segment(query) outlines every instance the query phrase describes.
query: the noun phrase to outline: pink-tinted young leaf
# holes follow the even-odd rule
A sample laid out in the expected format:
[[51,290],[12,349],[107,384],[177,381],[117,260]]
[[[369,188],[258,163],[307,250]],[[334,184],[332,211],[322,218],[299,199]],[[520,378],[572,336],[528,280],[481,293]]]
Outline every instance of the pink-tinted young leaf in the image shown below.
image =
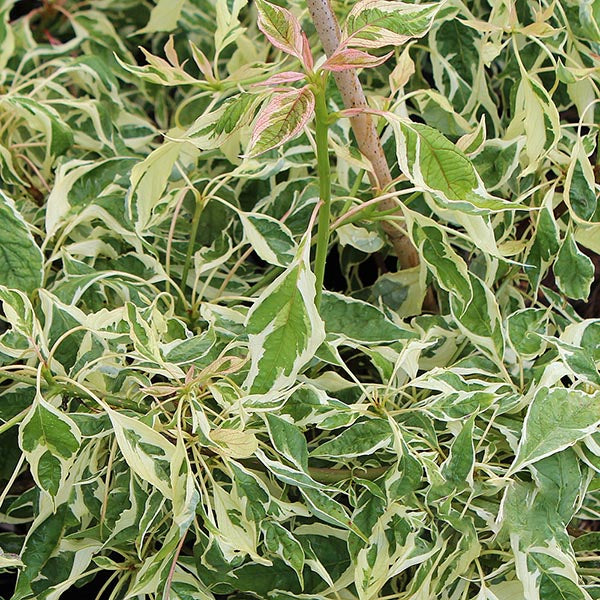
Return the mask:
[[210,62],[202,51],[192,42],[190,42],[191,52],[192,50],[192,56],[201,73],[202,73],[207,81],[212,83],[216,81],[213,71],[212,66]]
[[273,45],[281,50],[302,60],[303,56],[302,30],[299,22],[291,12],[281,7],[264,0],[256,0],[256,5],[258,12],[258,27]]
[[412,4],[391,0],[361,0],[354,5],[347,18],[341,45],[346,47],[351,46],[369,48],[379,48],[390,45],[397,46],[412,38],[418,38],[423,36],[428,32],[437,13],[442,3],[430,4]]
[[170,35],[169,38],[164,47],[165,55],[170,63],[172,65],[177,68],[181,67],[177,53],[174,46],[174,39],[173,35]]
[[306,34],[302,30],[302,59],[303,65],[307,71],[312,71],[314,65],[314,61],[308,40]]
[[369,107],[365,106],[360,106],[341,110],[336,114],[340,117],[352,118],[361,114],[372,114],[378,116],[386,116],[387,113],[384,111],[373,109]]
[[303,73],[292,71],[286,71],[274,75],[263,81],[254,85],[261,86],[275,86],[287,83],[297,82],[305,78],[305,76]]
[[359,68],[366,68],[378,66],[386,61],[393,53],[393,51],[381,57],[375,57],[366,52],[351,48],[341,48],[334,53],[321,67],[325,70],[336,72]]
[[253,157],[275,148],[297,136],[313,114],[315,102],[314,96],[310,88],[306,86],[300,89],[275,93],[268,103],[259,112],[249,144],[249,151],[247,156]]

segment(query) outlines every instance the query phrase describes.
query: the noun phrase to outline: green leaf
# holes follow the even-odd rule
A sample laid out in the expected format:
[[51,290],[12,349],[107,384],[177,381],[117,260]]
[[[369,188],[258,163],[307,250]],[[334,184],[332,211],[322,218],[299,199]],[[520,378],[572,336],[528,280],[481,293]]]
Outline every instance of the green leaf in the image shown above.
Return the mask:
[[547,194],[544,199],[543,206],[539,212],[535,234],[526,257],[526,262],[525,271],[532,286],[536,291],[542,279],[547,268],[560,249],[560,239],[558,226],[554,218],[552,207],[552,198],[554,195],[554,187]]
[[297,247],[289,230],[283,223],[269,216],[256,213],[239,213],[242,222],[246,239],[261,259],[270,264],[285,267],[291,263],[297,251]]
[[295,571],[298,577],[300,585],[303,587],[303,571],[305,560],[305,556],[303,548],[296,538],[285,528],[277,522],[269,521],[265,521],[261,526],[263,533],[265,545],[270,552],[278,556]]
[[496,391],[485,392],[483,391],[479,392],[466,392],[446,393],[438,395],[431,402],[427,404],[427,410],[438,419],[447,420],[465,419],[471,415],[475,415],[481,413],[494,404],[499,402],[501,397]]
[[577,537],[573,541],[573,550],[576,552],[596,552],[600,547],[600,532],[590,532]]
[[253,473],[234,461],[229,462],[234,475],[234,481],[237,488],[237,496],[246,498],[246,506],[245,517],[258,523],[265,519],[270,507],[271,498],[268,490],[265,484]]
[[590,395],[578,390],[571,390],[557,388],[552,390],[542,389],[537,393],[531,403],[525,419],[523,431],[514,463],[510,468],[509,474],[515,473],[526,466],[566,448],[594,432],[600,424],[600,393]]
[[27,535],[21,555],[21,559],[25,566],[19,575],[14,594],[12,600],[24,600],[35,596],[32,589],[32,583],[39,575],[45,565],[56,550],[63,535],[66,520],[70,514],[67,504],[60,504],[55,513],[41,515],[35,521]]
[[310,360],[325,337],[323,325],[314,303],[314,276],[309,269],[307,252],[308,244],[305,239],[303,253],[270,285],[265,289],[253,306],[248,315],[246,327],[249,338],[249,347],[251,362],[250,371],[244,385],[252,393],[263,393],[273,389],[279,389],[292,383],[303,366]]
[[586,600],[586,595],[578,584],[577,579],[573,580],[561,574],[557,569],[564,568],[565,564],[562,560],[558,559],[550,553],[530,552],[527,558],[527,565],[529,573],[539,573],[539,590],[540,598],[551,600]]
[[156,4],[152,9],[149,20],[146,26],[136,33],[145,33],[170,32],[176,28],[185,0],[158,0]]
[[600,214],[598,210],[598,201],[597,186],[593,167],[587,155],[579,137],[574,148],[571,162],[566,176],[564,198],[575,220],[581,222],[600,221]]
[[[446,59],[449,68],[453,69],[460,78],[469,85],[472,85],[479,67],[480,57],[478,45],[480,41],[480,36],[476,30],[464,24],[456,16],[452,18],[445,18],[435,30],[435,52]],[[453,91],[448,90],[448,95],[453,99]]]
[[542,336],[547,334],[547,330],[548,312],[542,309],[527,308],[515,312],[509,316],[507,321],[508,327],[508,336],[513,347],[522,358],[528,360],[532,359],[539,355],[545,349],[545,343]]
[[[406,139],[408,164],[408,172],[413,172],[416,177],[420,174],[425,185],[430,189],[442,192],[450,200],[458,200],[465,199],[471,191],[477,187],[477,181],[476,172],[467,158],[450,142],[441,133],[430,127],[416,123],[407,124],[403,122],[401,126]],[[414,162],[411,169],[411,158]]]
[[571,447],[561,451],[536,462],[532,467],[534,472],[538,491],[537,497],[541,504],[548,502],[556,513],[556,519],[553,518],[555,528],[559,526],[559,521],[564,528],[570,523],[578,509],[579,496],[585,493],[587,482],[584,475],[585,467],[580,461],[575,450]]
[[473,415],[466,422],[452,444],[450,450],[448,458],[442,465],[441,472],[447,483],[456,490],[461,490],[468,486],[473,486],[473,470],[475,462],[475,453],[473,439],[474,417]]
[[2,225],[0,229],[0,284],[10,288],[15,288],[30,294],[37,288],[41,286],[43,278],[43,256],[32,235],[28,225],[18,211],[12,199],[7,196],[4,192],[0,191],[0,221]]
[[393,342],[416,337],[411,331],[400,326],[387,319],[383,313],[371,304],[333,292],[325,292],[322,297],[320,312],[325,324],[326,333],[334,333],[356,342],[371,343]]
[[392,439],[392,432],[387,421],[383,419],[370,419],[370,420],[353,424],[336,437],[322,444],[311,452],[311,456],[341,459],[370,454],[388,446]]
[[569,298],[585,300],[589,297],[591,286],[594,280],[595,269],[591,259],[579,250],[571,232],[569,232],[564,240],[553,268],[557,285],[562,292]]
[[345,23],[343,45],[373,48],[379,48],[390,45],[398,46],[413,38],[418,38],[424,36],[430,28],[440,6],[439,4],[415,5],[396,1],[372,0],[363,0],[354,4],[348,15]]
[[305,437],[297,427],[285,420],[270,413],[266,413],[266,420],[271,440],[275,449],[300,470],[308,472],[308,451]]
[[19,431],[19,444],[25,455],[30,465],[32,474],[38,485],[52,496],[57,496],[67,477],[81,443],[81,434],[75,422],[46,401],[38,395],[25,419],[21,424]]
[[202,368],[209,365],[212,354],[211,350],[215,347],[216,339],[214,330],[208,329],[200,334],[184,340],[180,340],[169,345],[165,355],[165,361],[179,365],[192,363]]

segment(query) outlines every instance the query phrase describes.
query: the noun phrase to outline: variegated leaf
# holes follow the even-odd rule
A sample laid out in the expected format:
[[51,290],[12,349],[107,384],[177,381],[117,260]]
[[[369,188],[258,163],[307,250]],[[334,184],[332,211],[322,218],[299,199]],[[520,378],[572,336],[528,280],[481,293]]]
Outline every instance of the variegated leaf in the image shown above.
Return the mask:
[[46,401],[42,396],[38,394],[32,407],[19,429],[19,443],[30,465],[32,474],[38,486],[52,496],[57,496],[67,477],[81,443],[81,434],[76,424],[67,416]]
[[379,57],[373,56],[366,52],[351,48],[341,48],[329,57],[322,66],[321,68],[327,71],[336,72],[360,68],[368,68],[377,66],[385,62],[394,52],[391,52],[385,55]]
[[2,250],[0,254],[0,285],[20,290],[27,293],[31,293],[42,284],[43,272],[43,256],[33,237],[29,226],[17,209],[13,200],[0,190],[0,243]]
[[249,348],[251,364],[244,386],[252,393],[263,393],[273,389],[279,389],[292,384],[303,366],[311,359],[325,337],[323,324],[315,306],[314,276],[310,270],[309,255],[309,240],[305,237],[296,258],[276,280],[268,286],[254,304],[247,317],[246,328],[250,339]]
[[342,45],[374,48],[378,48],[390,45],[400,45],[412,38],[418,38],[424,36],[428,31],[441,4],[429,4],[417,5],[396,1],[391,2],[379,0],[361,0],[353,6],[346,19],[344,30],[346,38],[342,40]]
[[582,391],[559,388],[548,390],[543,388],[535,396],[530,405],[525,421],[522,435],[515,460],[510,469],[511,474],[541,459],[573,445],[579,440],[595,432],[600,424],[600,393],[588,394]]
[[300,89],[275,93],[266,105],[262,107],[257,117],[249,144],[247,155],[253,157],[278,147],[297,136],[313,115],[315,100],[310,87],[306,86]]
[[302,60],[302,52],[303,48],[302,37],[302,32],[300,24],[296,17],[289,11],[282,7],[264,0],[257,0],[256,4],[258,11],[258,26],[271,43],[278,48],[287,53],[293,55]]

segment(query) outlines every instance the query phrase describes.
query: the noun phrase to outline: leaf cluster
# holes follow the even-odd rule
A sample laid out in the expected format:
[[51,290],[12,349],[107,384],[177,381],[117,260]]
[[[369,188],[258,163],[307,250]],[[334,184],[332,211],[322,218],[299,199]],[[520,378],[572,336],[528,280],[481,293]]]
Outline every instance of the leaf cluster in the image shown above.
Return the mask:
[[[593,262],[600,253],[600,213],[597,157],[600,35],[598,2],[505,0],[410,4],[372,0],[334,3],[343,23],[344,48],[325,61],[304,2],[221,0],[49,2],[22,15],[18,2],[0,1],[0,492],[0,570],[18,574],[13,600],[56,600],[70,588],[96,584],[97,600],[130,598],[316,600],[547,600],[600,598],[599,536],[584,527],[600,518],[600,319],[583,304],[598,295]],[[372,193],[372,166],[358,151],[339,93],[327,75],[357,67],[392,170],[395,188]],[[315,84],[325,82],[333,197],[325,288],[316,307],[313,226],[320,201],[313,114]],[[381,223],[391,223],[417,247],[420,265],[400,271]],[[377,204],[384,195],[398,204],[392,215]]]

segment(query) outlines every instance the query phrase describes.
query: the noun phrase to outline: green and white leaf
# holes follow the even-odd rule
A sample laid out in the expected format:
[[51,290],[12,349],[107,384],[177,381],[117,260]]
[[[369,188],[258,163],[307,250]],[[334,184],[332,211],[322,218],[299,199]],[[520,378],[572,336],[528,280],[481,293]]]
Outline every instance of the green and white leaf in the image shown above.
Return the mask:
[[256,301],[248,314],[246,328],[249,338],[250,370],[243,386],[252,393],[263,393],[273,389],[278,389],[292,384],[301,370],[313,356],[325,337],[324,326],[314,304],[314,276],[310,270],[309,255],[309,239],[305,238],[300,247],[297,257],[277,279],[267,287]]
[[303,46],[301,26],[297,18],[288,10],[276,4],[262,0],[258,0],[256,3],[258,14],[258,26],[268,39],[274,46],[287,53],[295,56],[301,59]]
[[560,290],[569,298],[587,300],[590,293],[591,286],[594,280],[594,266],[590,258],[579,250],[571,232],[568,232],[562,244],[553,268],[557,284]]
[[266,520],[261,526],[262,531],[266,548],[272,553],[282,558],[284,562],[296,572],[301,588],[304,584],[303,579],[303,572],[305,561],[305,555],[301,543],[284,527],[276,522]]
[[278,147],[298,136],[314,113],[315,99],[309,86],[305,86],[299,89],[293,89],[289,91],[275,92],[269,101],[261,108],[255,121],[247,152],[247,156],[251,158]]
[[397,1],[389,2],[378,0],[362,0],[354,4],[347,16],[344,28],[344,36],[341,43],[345,46],[354,46],[370,48],[379,48],[390,45],[398,46],[413,38],[423,37],[429,30],[440,6],[439,4],[431,4],[415,5]]
[[175,457],[176,447],[158,432],[141,421],[125,415],[111,409],[106,410],[113,426],[116,440],[123,457],[131,469],[138,477],[154,486],[168,499],[173,499],[174,493],[172,482],[171,466]]
[[389,446],[392,440],[392,432],[387,421],[383,419],[371,419],[367,421],[355,423],[334,438],[319,446],[311,452],[311,456],[324,458],[337,459],[350,458],[354,456],[368,455]]
[[600,424],[600,393],[588,394],[579,390],[568,390],[561,387],[550,390],[542,389],[536,393],[529,407],[525,420],[522,435],[514,462],[510,468],[509,473],[514,473],[526,466],[571,446],[597,430]]
[[30,410],[19,428],[19,444],[24,453],[31,468],[31,472],[38,486],[52,496],[57,497],[63,487],[81,444],[81,434],[75,422],[46,401],[38,393]]
[[43,277],[43,255],[33,237],[30,227],[18,211],[13,200],[0,189],[0,221],[2,225],[0,229],[0,285],[19,290],[29,294],[42,285]]
[[257,213],[246,213],[240,212],[239,215],[243,225],[246,238],[260,258],[270,264],[285,267],[291,263],[297,252],[297,247],[289,230],[283,223],[267,215],[261,215]]
[[403,119],[387,111],[384,115],[393,128],[396,142],[396,153],[400,169],[417,187],[440,197],[449,208],[469,213],[482,214],[519,208],[519,205],[491,196],[486,190],[482,181],[470,160],[453,144],[438,131],[428,126]]

